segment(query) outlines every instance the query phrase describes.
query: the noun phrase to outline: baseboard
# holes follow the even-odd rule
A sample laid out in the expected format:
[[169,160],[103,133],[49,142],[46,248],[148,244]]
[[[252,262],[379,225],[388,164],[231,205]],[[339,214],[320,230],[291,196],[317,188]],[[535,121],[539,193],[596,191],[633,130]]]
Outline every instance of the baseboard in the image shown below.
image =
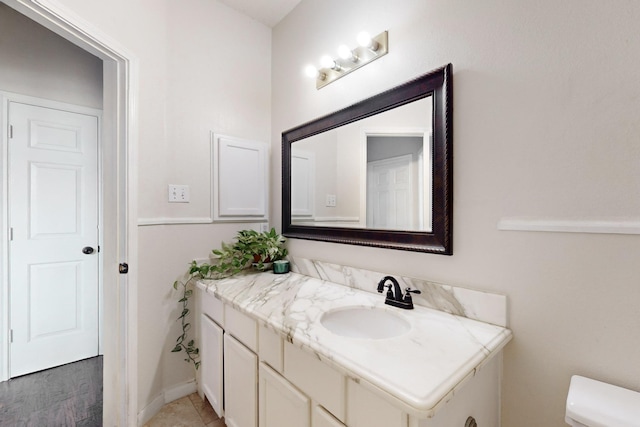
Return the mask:
[[176,385],[165,390],[157,396],[144,408],[138,413],[138,426],[142,426],[146,423],[158,413],[166,403],[168,403],[189,395],[197,391],[197,387],[195,379],[187,382]]
[[174,386],[164,391],[164,397],[165,403],[169,403],[176,400],[189,395],[197,391],[197,386],[195,380],[190,380],[190,381]]

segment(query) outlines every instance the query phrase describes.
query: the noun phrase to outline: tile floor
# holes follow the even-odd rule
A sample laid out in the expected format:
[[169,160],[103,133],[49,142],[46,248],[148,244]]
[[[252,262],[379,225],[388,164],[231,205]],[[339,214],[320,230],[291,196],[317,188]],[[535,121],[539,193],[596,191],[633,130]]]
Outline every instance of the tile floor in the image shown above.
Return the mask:
[[161,411],[143,426],[146,427],[226,427],[224,420],[218,416],[207,401],[203,401],[196,392],[190,395],[164,405]]

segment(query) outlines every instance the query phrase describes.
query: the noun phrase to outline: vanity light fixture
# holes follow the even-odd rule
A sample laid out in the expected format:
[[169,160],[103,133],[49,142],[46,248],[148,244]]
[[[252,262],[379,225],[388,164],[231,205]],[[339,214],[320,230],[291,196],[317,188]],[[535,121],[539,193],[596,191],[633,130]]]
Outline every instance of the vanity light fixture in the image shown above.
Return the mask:
[[361,67],[387,54],[388,52],[388,32],[385,31],[372,38],[367,32],[360,32],[357,37],[358,47],[351,49],[346,45],[340,45],[338,48],[338,58],[335,59],[328,55],[321,57],[319,70],[312,65],[308,65],[305,69],[305,73],[310,77],[316,79],[316,88],[319,89]]

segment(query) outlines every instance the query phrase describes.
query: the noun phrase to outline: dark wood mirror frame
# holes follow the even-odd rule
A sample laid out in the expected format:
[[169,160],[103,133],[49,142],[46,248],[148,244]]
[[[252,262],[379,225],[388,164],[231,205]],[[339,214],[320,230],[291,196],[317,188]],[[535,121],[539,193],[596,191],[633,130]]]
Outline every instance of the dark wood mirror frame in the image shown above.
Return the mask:
[[[290,238],[294,238],[323,241],[448,255],[452,255],[452,214],[453,164],[452,143],[453,117],[451,63],[413,80],[359,102],[348,107],[286,131],[282,133],[282,230],[284,235]],[[334,129],[424,98],[432,96],[433,109],[432,120],[433,141],[432,148],[433,161],[432,218],[432,232],[386,230],[365,228],[319,227],[296,225],[292,223],[291,206],[291,144],[302,139]]]

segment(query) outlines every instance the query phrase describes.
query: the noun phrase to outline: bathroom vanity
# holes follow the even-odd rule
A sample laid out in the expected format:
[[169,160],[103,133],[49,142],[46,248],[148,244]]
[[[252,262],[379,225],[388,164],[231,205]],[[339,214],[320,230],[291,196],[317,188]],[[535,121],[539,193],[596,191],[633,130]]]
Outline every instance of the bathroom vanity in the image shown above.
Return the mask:
[[[499,427],[501,350],[511,338],[511,332],[496,319],[505,319],[504,297],[398,277],[403,285],[422,290],[413,310],[405,310],[384,305],[385,296],[375,292],[380,273],[357,271],[348,268],[307,261],[293,265],[294,272],[278,275],[271,273],[248,273],[221,280],[199,282],[199,341],[201,356],[199,388],[229,427],[470,427],[474,421],[481,427]],[[478,314],[489,319],[477,320]]]

